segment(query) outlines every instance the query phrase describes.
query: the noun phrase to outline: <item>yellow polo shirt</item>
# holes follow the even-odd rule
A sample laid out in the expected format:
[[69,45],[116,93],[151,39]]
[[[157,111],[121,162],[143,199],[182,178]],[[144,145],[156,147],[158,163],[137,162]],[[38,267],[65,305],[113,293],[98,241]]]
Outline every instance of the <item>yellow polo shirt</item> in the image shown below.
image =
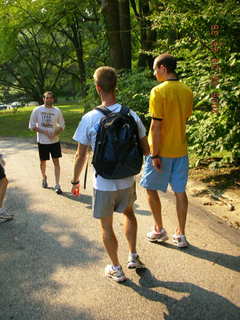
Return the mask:
[[[186,130],[186,122],[188,118],[192,113],[193,97],[192,90],[180,81],[168,80],[155,87],[151,90],[149,105],[149,111],[152,118],[163,119],[161,120],[160,141],[159,150],[158,154],[163,157],[168,157],[172,158],[181,157],[187,155],[187,145],[185,132]],[[149,132],[148,140],[152,152],[152,141],[151,132]]]

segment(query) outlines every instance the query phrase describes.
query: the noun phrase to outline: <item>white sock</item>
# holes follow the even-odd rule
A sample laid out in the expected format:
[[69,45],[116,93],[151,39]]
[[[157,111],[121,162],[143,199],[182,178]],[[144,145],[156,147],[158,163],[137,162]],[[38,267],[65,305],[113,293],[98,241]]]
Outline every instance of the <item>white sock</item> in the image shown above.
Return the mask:
[[120,269],[122,267],[119,265],[112,265],[112,269],[115,270],[115,271]]
[[133,259],[137,257],[139,255],[136,253],[129,253],[129,258],[133,258]]

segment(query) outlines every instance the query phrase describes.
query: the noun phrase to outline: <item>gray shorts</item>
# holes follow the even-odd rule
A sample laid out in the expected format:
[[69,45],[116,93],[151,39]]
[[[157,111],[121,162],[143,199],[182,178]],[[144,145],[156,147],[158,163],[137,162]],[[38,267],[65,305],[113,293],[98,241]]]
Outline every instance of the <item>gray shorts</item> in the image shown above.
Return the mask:
[[136,199],[136,189],[135,182],[132,187],[115,191],[102,191],[94,189],[93,192],[93,202],[92,204],[93,216],[98,219],[112,215],[114,211],[122,213],[127,208],[133,205]]

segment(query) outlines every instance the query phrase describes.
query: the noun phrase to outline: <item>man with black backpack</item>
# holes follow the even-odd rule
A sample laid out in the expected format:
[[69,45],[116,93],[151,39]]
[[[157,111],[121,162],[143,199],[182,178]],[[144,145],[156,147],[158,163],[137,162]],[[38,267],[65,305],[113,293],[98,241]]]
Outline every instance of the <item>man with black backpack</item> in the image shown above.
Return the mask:
[[83,116],[73,137],[78,143],[77,151],[75,156],[74,171],[72,182],[72,193],[76,195],[79,194],[79,177],[85,162],[88,148],[90,145],[94,151],[92,163],[94,167],[93,186],[93,217],[100,219],[102,232],[103,242],[112,264],[105,267],[105,275],[119,283],[127,279],[123,271],[118,258],[118,243],[113,228],[113,211],[124,213],[125,219],[125,233],[129,247],[128,268],[143,268],[144,266],[140,260],[136,250],[137,222],[133,210],[133,204],[136,198],[134,175],[140,172],[142,163],[142,156],[149,153],[149,149],[146,136],[146,131],[141,121],[136,113],[117,103],[115,93],[117,78],[115,70],[110,67],[105,66],[97,69],[94,74],[96,89],[101,99],[101,106],[94,109]]

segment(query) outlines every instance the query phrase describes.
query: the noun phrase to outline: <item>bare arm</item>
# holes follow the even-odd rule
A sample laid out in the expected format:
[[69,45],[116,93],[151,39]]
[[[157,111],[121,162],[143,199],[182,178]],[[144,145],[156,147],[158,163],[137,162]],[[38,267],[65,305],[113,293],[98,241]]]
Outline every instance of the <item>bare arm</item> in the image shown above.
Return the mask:
[[86,157],[88,149],[88,145],[84,145],[79,143],[77,149],[75,156],[74,164],[73,177],[72,182],[77,184],[73,184],[72,189],[72,193],[76,195],[77,194],[79,194],[79,188],[80,190],[79,182],[79,178],[84,165],[86,160]]
[[[150,127],[150,130],[152,138],[152,156],[160,156],[159,155],[160,135],[161,121],[162,120],[158,120],[152,119]],[[159,158],[160,157],[155,157],[157,158],[152,159],[152,163],[155,168],[155,169],[160,170],[161,166],[161,162]]]
[[41,133],[47,135],[47,131],[44,129],[40,129],[39,127],[35,127],[31,129],[33,130],[33,131]]
[[59,134],[65,129],[61,127],[57,127],[52,133],[51,131],[46,133],[47,136],[51,139],[55,138],[54,137],[59,135]]
[[140,144],[142,151],[144,155],[149,155],[150,151],[149,145],[147,139],[147,137],[145,136],[142,138],[141,138],[139,142],[140,142]]
[[35,132],[41,133],[47,135],[47,131],[48,130],[44,129],[39,128],[38,124],[38,120],[36,114],[36,109],[32,111],[29,123],[29,129]]
[[58,122],[58,126],[59,127],[55,128],[53,135],[53,137],[54,137],[58,135],[64,130],[65,126],[65,122],[61,111],[59,110]]
[[54,134],[57,135],[61,133],[64,129],[62,127],[58,127],[57,129],[56,127]]

